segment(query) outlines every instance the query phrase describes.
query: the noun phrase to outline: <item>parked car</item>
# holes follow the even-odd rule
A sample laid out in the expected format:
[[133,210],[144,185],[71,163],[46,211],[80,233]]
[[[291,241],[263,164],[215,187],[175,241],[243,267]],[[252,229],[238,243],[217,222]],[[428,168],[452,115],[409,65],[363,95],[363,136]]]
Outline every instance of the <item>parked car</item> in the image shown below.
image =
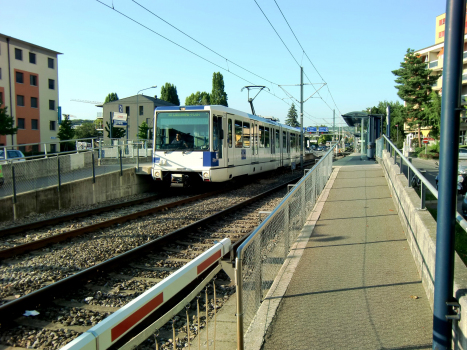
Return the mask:
[[460,148],[459,151],[459,159],[467,159],[467,149],[465,148]]
[[5,154],[4,150],[0,150],[0,164],[5,164],[9,162],[7,161],[14,162],[20,162],[25,161],[24,155],[21,151],[17,150],[7,150],[7,156],[5,160]]

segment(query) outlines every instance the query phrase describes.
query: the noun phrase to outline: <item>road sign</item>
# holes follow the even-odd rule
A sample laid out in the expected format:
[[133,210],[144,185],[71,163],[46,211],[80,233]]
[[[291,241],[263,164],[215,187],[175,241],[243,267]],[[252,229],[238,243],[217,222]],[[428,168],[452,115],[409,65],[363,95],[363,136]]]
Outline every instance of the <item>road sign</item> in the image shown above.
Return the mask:
[[120,103],[118,106],[119,113],[123,113],[123,107]]
[[118,113],[114,112],[113,121],[113,126],[116,127],[126,127],[127,125],[127,114],[125,113]]
[[423,141],[424,144],[428,144],[429,142],[428,138],[424,138]]

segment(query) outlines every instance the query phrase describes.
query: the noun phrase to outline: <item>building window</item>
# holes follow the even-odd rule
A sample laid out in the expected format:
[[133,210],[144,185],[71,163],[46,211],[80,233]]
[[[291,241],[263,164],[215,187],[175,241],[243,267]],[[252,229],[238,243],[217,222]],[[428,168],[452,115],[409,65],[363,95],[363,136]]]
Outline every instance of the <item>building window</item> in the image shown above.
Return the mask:
[[20,129],[25,129],[25,119],[23,118],[18,118],[18,123],[17,127]]
[[34,108],[38,108],[38,98],[35,97],[31,97],[31,107]]
[[55,100],[49,100],[49,110],[55,110]]
[[139,106],[139,115],[143,115],[144,111],[144,107],[143,109],[144,106]]
[[38,119],[32,119],[31,122],[31,129],[34,130],[38,130]]
[[54,69],[54,60],[52,58],[48,58],[48,68]]
[[17,48],[15,48],[15,58],[18,60],[22,60],[22,50]]
[[31,52],[29,52],[29,62],[33,64],[36,64],[36,54]]
[[24,96],[22,95],[17,95],[17,106],[24,106]]
[[149,127],[150,124],[150,121],[149,120],[150,118],[146,118],[146,123]]
[[18,148],[24,155],[26,152],[26,146],[18,146]]
[[54,90],[55,88],[55,81],[53,79],[49,79],[48,81],[49,85],[49,89],[50,89]]
[[2,75],[1,72],[2,74],[1,68],[0,66],[0,79],[2,79]]
[[50,152],[52,153],[56,153],[56,144],[50,144]]
[[56,122],[54,121],[50,121],[49,128],[51,131],[55,131],[56,129]]
[[23,73],[19,72],[16,72],[16,83],[22,83],[20,84],[24,83],[24,77]]
[[30,75],[30,85],[33,86],[37,86],[37,76],[35,75]]
[[445,33],[445,31],[441,31],[440,33],[439,31],[439,38],[440,38],[444,37]]
[[126,116],[130,116],[130,107],[128,106],[125,107],[125,113],[128,115]]
[[4,93],[0,92],[0,105],[4,104],[3,103],[3,94]]

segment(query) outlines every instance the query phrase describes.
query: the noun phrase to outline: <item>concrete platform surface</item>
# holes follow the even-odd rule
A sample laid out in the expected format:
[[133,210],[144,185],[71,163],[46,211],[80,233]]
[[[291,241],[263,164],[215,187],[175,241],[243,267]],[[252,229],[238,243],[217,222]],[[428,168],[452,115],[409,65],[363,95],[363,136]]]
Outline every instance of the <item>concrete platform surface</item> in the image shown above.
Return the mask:
[[277,313],[267,331],[262,350],[282,349],[432,349],[432,312],[409,248],[384,176],[380,166],[371,161],[360,160],[360,155],[353,155],[334,163],[340,167],[318,220],[279,307]]

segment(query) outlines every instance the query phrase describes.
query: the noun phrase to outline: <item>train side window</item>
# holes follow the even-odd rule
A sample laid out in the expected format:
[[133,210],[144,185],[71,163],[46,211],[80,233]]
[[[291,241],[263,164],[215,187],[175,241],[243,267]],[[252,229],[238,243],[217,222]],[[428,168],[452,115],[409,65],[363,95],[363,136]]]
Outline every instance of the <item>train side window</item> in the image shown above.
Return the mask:
[[287,141],[286,133],[287,132],[283,131],[283,135],[282,146],[283,149],[286,149]]
[[220,160],[222,157],[222,149],[223,141],[221,137],[222,129],[222,117],[214,116],[213,119],[213,150],[218,152],[218,156]]
[[242,148],[243,144],[242,133],[242,122],[237,120],[235,120],[235,147],[238,148]]
[[250,123],[244,122],[243,123],[243,147],[246,148],[250,148]]
[[232,119],[228,119],[228,147],[231,148],[232,148]]
[[287,132],[287,140],[288,138],[287,145],[287,153],[290,153],[290,132]]
[[274,134],[274,130],[272,127],[270,130],[271,135],[270,133],[271,141],[271,154],[275,154],[275,149]]
[[270,135],[269,130],[270,130],[267,126],[265,129],[265,147],[268,148],[270,147]]
[[259,146],[260,148],[264,148],[265,146],[265,141],[264,139],[265,135],[264,126],[259,125]]
[[279,130],[275,130],[275,149],[278,150],[280,149],[280,134]]

